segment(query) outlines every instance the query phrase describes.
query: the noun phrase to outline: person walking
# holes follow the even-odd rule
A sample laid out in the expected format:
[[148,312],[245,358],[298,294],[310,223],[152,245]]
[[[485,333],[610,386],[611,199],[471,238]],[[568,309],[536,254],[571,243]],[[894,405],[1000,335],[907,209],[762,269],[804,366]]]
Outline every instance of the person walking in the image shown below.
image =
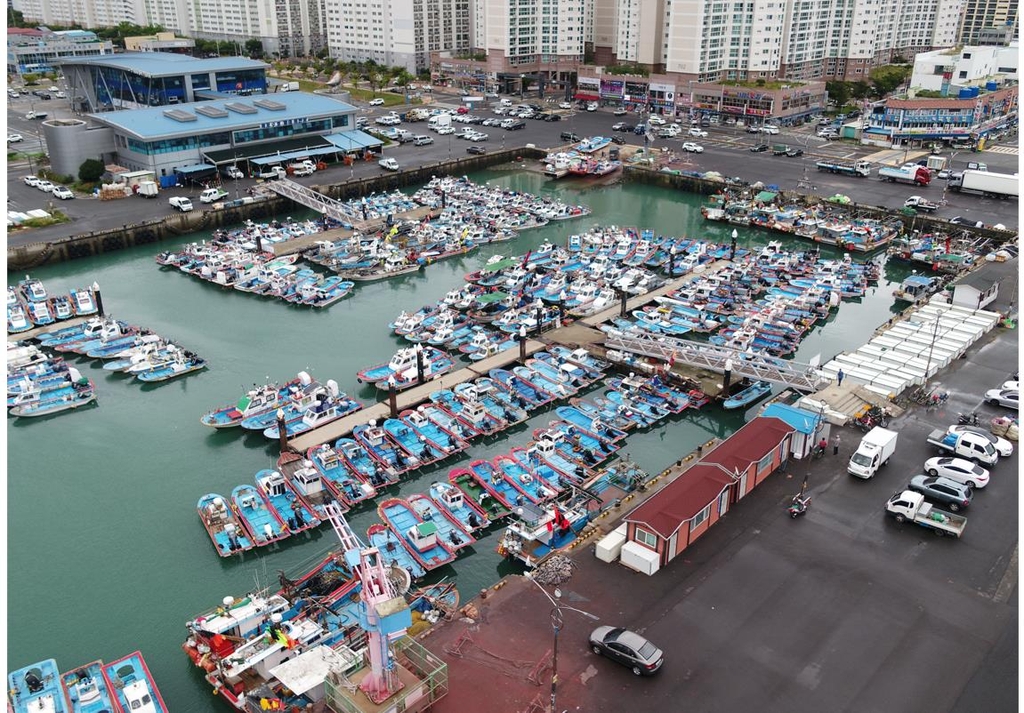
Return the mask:
[[839,451],[840,442],[840,438],[838,434],[833,438],[833,455],[837,455]]
[[841,387],[845,374],[841,368],[837,373],[837,386]]

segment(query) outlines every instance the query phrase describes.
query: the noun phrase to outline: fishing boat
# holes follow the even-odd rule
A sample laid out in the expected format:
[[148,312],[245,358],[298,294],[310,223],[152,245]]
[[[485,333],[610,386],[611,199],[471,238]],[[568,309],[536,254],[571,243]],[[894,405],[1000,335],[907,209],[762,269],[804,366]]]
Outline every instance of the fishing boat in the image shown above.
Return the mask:
[[252,485],[243,484],[234,488],[231,495],[232,507],[247,531],[252,535],[254,545],[258,547],[267,545],[285,538],[290,534],[284,521],[280,515],[270,504],[256,487]]
[[507,422],[500,417],[495,415],[470,392],[460,394],[446,389],[431,393],[429,397],[434,404],[466,427],[482,435],[495,435],[507,427]]
[[376,384],[381,381],[385,381],[394,374],[404,372],[411,368],[415,370],[417,362],[417,347],[402,348],[392,356],[388,363],[369,367],[357,372],[356,379],[358,383]]
[[409,458],[418,460],[418,467],[429,465],[447,456],[446,452],[438,446],[432,443],[416,431],[402,419],[389,419],[384,420],[383,426],[396,444],[403,449]]
[[378,389],[387,390],[393,386],[398,390],[404,390],[411,387],[434,380],[454,369],[454,361],[451,356],[433,346],[423,347],[418,344],[412,349],[422,351],[421,363],[422,371],[422,378],[415,359],[412,366],[391,374],[384,379],[374,382]]
[[296,492],[279,470],[263,469],[256,473],[255,482],[260,492],[269,504],[281,517],[292,535],[317,527],[326,516],[326,512],[321,508],[319,512]]
[[762,398],[771,392],[772,386],[770,382],[761,381],[757,381],[724,401],[722,405],[726,409],[734,409],[744,407]]
[[496,498],[506,507],[511,510],[529,499],[527,495],[512,483],[504,479],[503,475],[490,461],[483,459],[473,460],[469,465],[469,471],[478,484],[484,488],[491,496]]
[[[400,473],[388,464],[382,463],[373,457],[364,446],[352,439],[342,438],[335,441],[335,449],[352,472],[356,473],[357,477],[361,477],[377,489],[398,482]],[[373,434],[366,433],[366,438],[370,441],[374,440]]]
[[13,334],[28,331],[34,326],[28,318],[24,308],[21,304],[16,304],[7,306],[7,331]]
[[376,523],[367,528],[367,538],[370,545],[378,549],[382,558],[387,562],[405,569],[413,580],[417,580],[425,576],[426,570],[412,554],[402,543],[402,539],[393,532],[386,524]]
[[[286,436],[291,437],[319,427],[339,419],[362,408],[363,404],[348,397],[344,392],[339,392],[336,381],[328,380],[326,389],[314,395],[313,399],[307,402],[303,402],[301,407],[290,405],[284,409]],[[263,430],[264,436],[269,439],[276,440],[280,437],[278,425],[275,423]]]
[[70,290],[70,296],[74,307],[75,313],[79,316],[85,316],[95,314],[99,311],[95,299],[95,294],[93,288],[76,288]]
[[376,496],[376,488],[368,482],[360,472],[349,466],[336,449],[327,444],[311,448],[307,452],[307,464],[294,474],[293,478],[299,477],[299,473],[312,468],[322,476],[323,481],[336,498],[350,507],[358,503]]
[[102,670],[109,689],[113,692],[122,711],[130,711],[134,713],[167,713],[168,710],[140,652],[136,652],[103,666]]
[[55,319],[49,302],[26,302],[26,308],[28,317],[35,326],[44,326],[55,323]]
[[354,427],[352,434],[356,442],[363,447],[372,458],[388,470],[399,475],[415,469],[421,465],[418,455],[408,455],[405,450],[397,445],[386,430],[377,424],[375,420],[371,420],[368,424],[364,424]]
[[206,361],[190,351],[178,349],[175,353],[173,359],[162,365],[135,374],[136,378],[141,381],[149,383],[165,381],[174,378],[205,369],[207,365]]
[[197,504],[197,512],[219,555],[225,557],[252,549],[254,545],[252,538],[241,521],[222,496],[215,493],[210,493],[201,497]]
[[593,153],[601,150],[607,147],[612,142],[610,137],[595,136],[585,139],[576,146],[576,150],[582,153]]
[[625,431],[605,423],[598,417],[591,417],[584,413],[574,406],[562,406],[555,409],[560,418],[592,436],[606,442],[613,443],[620,441],[627,435]]
[[529,503],[517,508],[497,547],[498,553],[503,557],[520,560],[529,567],[535,567],[539,562],[552,553],[566,548],[577,539],[580,532],[589,519],[589,512],[582,506],[573,507],[555,504],[546,506]]
[[93,382],[79,375],[73,367],[68,370],[70,381],[67,389],[54,390],[42,392],[35,391],[25,392],[18,395],[13,406],[9,409],[8,414],[18,417],[36,417],[54,414],[84,406],[96,400],[95,387]]
[[914,274],[903,280],[898,288],[893,293],[896,302],[908,302],[913,303],[920,299],[928,296],[937,290],[940,283],[938,278]]
[[[400,413],[400,419],[413,429],[419,438],[441,453],[441,458],[446,457],[465,450],[469,444],[463,439],[451,431],[443,429],[421,412],[421,407],[415,410],[405,410]],[[441,412],[436,407],[429,406],[425,407],[436,412]],[[455,419],[449,419],[457,428],[461,428]]]
[[421,521],[425,523],[431,523],[437,526],[439,539],[444,542],[451,551],[456,553],[460,550],[473,544],[476,540],[463,526],[460,520],[446,510],[439,507],[428,495],[416,493],[409,496],[407,501]]
[[78,324],[58,328],[38,334],[35,338],[42,346],[52,346],[62,343],[67,343],[87,339],[91,339],[99,337],[103,331],[112,331],[117,321],[100,318],[92,318]]
[[61,674],[61,683],[69,709],[70,713],[109,713],[116,710],[113,696],[102,673],[102,661],[95,661]]
[[465,531],[471,534],[477,531],[486,529],[490,524],[490,519],[483,509],[466,496],[464,491],[452,484],[438,481],[431,484],[429,491],[430,498],[442,509],[457,520]]
[[50,298],[49,303],[54,318],[58,321],[66,320],[74,316],[74,308],[69,297],[65,295],[58,295]]
[[525,494],[530,501],[537,503],[550,499],[556,495],[557,491],[545,482],[538,478],[524,465],[509,455],[503,454],[492,459],[492,464],[498,473],[517,490]]
[[226,428],[238,426],[244,419],[265,414],[273,414],[281,403],[282,396],[288,393],[288,387],[298,382],[296,380],[282,386],[271,383],[255,387],[247,392],[236,404],[222,407],[208,413],[201,417],[201,424],[215,428]]
[[378,505],[378,515],[399,538],[402,544],[425,570],[430,571],[453,561],[455,556],[450,547],[440,538],[438,526],[432,522],[424,522],[409,503],[399,498],[387,498]]
[[486,513],[490,521],[494,522],[510,513],[511,509],[509,505],[498,498],[489,485],[485,487],[476,477],[471,470],[464,468],[458,468],[449,472],[448,480],[450,484],[465,494],[467,503],[472,503],[480,510]]
[[25,300],[29,302],[35,302],[39,303],[46,302],[48,295],[45,288],[40,280],[32,278],[27,274],[25,278],[18,283],[18,289]]
[[533,409],[551,402],[555,397],[555,395],[537,386],[533,382],[505,369],[496,368],[489,371],[489,377],[502,386],[514,396],[517,406],[527,404]]
[[68,708],[61,687],[58,668],[54,659],[48,659],[14,671],[8,674],[9,710],[13,713],[68,713]]
[[327,507],[332,504],[347,512],[350,506],[331,486],[323,475],[310,460],[295,452],[285,451],[277,458],[276,469],[282,474],[288,487],[314,512],[321,522],[327,518]]
[[[548,430],[539,434],[528,448],[513,448],[511,452],[513,457],[525,466],[532,469],[536,473],[542,473],[544,467],[550,468],[557,476],[557,482],[567,481],[579,485],[592,476],[593,472],[589,465],[583,463],[569,444],[565,442],[564,434],[556,430]],[[556,477],[547,475],[546,480],[556,482]]]
[[471,426],[465,424],[443,408],[430,403],[418,406],[415,410],[424,416],[439,429],[453,438],[456,442],[465,444],[463,448],[468,448],[468,440],[481,435],[480,431]]

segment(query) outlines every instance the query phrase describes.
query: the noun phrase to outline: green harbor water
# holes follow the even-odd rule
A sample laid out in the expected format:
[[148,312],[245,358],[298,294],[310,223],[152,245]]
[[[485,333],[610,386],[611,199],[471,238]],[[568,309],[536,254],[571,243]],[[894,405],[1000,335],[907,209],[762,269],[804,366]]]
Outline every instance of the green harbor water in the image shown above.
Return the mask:
[[[494,254],[519,255],[547,240],[563,245],[567,235],[595,224],[647,227],[658,233],[728,242],[733,227],[702,220],[699,196],[631,184],[583,189],[524,172],[488,172],[470,177],[591,206],[593,215],[525,232],[518,241],[490,246],[464,257],[436,264],[418,274],[359,286],[351,297],[321,312],[226,290],[154,264],[154,254],[175,245],[148,246],[33,271],[53,294],[98,281],[107,313],[150,329],[209,359],[207,371],[158,385],[148,385],[103,371],[99,361],[79,359],[75,365],[97,384],[98,406],[42,419],[8,419],[8,664],[10,670],[53,656],[63,671],[99,658],[109,661],[141,648],[170,711],[229,710],[212,699],[210,688],[180,649],[187,619],[231,596],[276,583],[278,569],[292,574],[322,558],[336,541],[328,525],[309,536],[294,537],[277,548],[227,560],[218,558],[194,510],[197,499],[210,491],[224,495],[276,461],[278,444],[239,429],[213,431],[198,422],[202,413],[235,401],[252,384],[287,380],[303,369],[319,380],[335,379],[343,390],[368,403],[376,399],[375,391],[355,383],[356,370],[388,360],[401,343],[385,326],[403,309],[410,311],[437,300]],[[649,472],[656,472],[711,437],[724,437],[743,424],[743,415],[710,408],[688,412],[658,427],[630,437],[623,450]],[[865,342],[873,329],[892,315],[892,289],[909,271],[892,265],[861,302],[845,302],[827,326],[814,328],[796,355],[803,362],[820,353],[823,360]],[[454,564],[431,575],[454,578],[465,600],[513,569],[494,552],[499,532],[494,531]],[[532,430],[555,418],[550,408],[495,442],[474,446],[462,456],[415,475],[390,491],[402,494],[423,491],[452,468],[526,444]],[[348,519],[360,534],[377,518],[374,505],[350,511]],[[777,236],[740,227],[740,246],[760,246]],[[807,242],[786,240],[787,248],[808,249]],[[9,275],[11,285],[23,276]]]

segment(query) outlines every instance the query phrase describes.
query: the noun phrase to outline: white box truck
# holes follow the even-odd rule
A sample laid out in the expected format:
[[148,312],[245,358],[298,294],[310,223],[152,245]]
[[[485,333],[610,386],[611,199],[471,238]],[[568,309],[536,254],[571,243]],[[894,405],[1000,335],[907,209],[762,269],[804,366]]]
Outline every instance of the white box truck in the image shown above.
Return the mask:
[[865,479],[871,478],[881,466],[886,464],[895,450],[898,434],[894,431],[879,427],[875,427],[864,436],[856,451],[850,459],[848,466],[848,472],[853,475]]
[[977,170],[965,170],[960,177],[949,182],[949,188],[954,191],[979,194],[983,196],[1003,199],[1016,198],[1019,194],[1019,179],[1017,175],[1003,174]]

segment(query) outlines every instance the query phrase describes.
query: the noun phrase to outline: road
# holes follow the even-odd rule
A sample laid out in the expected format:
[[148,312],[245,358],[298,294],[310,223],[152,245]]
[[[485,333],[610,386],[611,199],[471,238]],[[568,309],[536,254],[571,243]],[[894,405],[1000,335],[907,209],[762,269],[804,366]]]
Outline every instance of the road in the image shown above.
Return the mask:
[[[859,203],[899,208],[907,196],[919,192],[936,201],[942,198],[943,180],[925,189],[891,184],[868,178],[858,179],[817,172],[813,162],[824,157],[854,159],[877,152],[873,149],[840,142],[827,142],[814,136],[814,126],[788,129],[778,136],[765,137],[743,133],[742,129],[712,125],[709,138],[699,140],[706,150],[701,154],[684,153],[680,148],[686,137],[654,141],[654,148],[666,148],[686,158],[685,168],[697,171],[714,171],[791,190],[810,183],[809,192],[824,196],[843,193]],[[61,202],[23,183],[22,177],[30,171],[27,161],[8,162],[8,210],[26,211],[55,204],[72,218],[72,223],[8,234],[9,246],[44,241],[121,226],[173,212],[166,199],[175,195],[189,195],[198,206],[198,190],[190,188],[164,190],[159,198],[148,201],[137,197],[101,202],[88,196]],[[531,144],[541,147],[556,147],[565,144],[558,136],[565,130],[584,136],[613,134],[611,127],[616,121],[636,122],[636,115],[614,116],[607,109],[594,112],[565,112],[562,122],[527,121],[524,130],[508,132],[495,127],[476,127],[489,135],[488,141],[478,145],[493,149]],[[1018,202],[987,199],[947,192],[947,204],[934,215],[944,218],[960,215],[989,224],[1002,224],[1014,230],[1018,225]],[[466,155],[467,142],[450,136],[437,136],[427,130],[425,121],[403,125],[410,131],[434,136],[435,144],[417,147],[410,143],[386,148],[385,155],[395,157],[402,166],[424,165]],[[8,103],[9,131],[22,134],[26,141],[15,146],[23,152],[42,151],[40,123],[23,118],[30,109],[46,110],[51,118],[71,118],[67,100],[42,101],[24,96]],[[358,162],[351,167],[334,166],[312,176],[295,179],[306,185],[321,185],[382,172],[375,162]],[[953,164],[962,170],[968,160],[982,158],[993,172],[1016,172],[1017,154],[960,152]],[[752,153],[749,148],[759,142],[773,144],[784,143],[805,149],[803,157],[773,157],[770,152]],[[225,180],[224,187],[234,197],[244,196],[255,180]],[[372,120],[389,110],[359,102],[359,114]],[[628,144],[641,145],[644,139],[631,133],[622,135]],[[445,107],[447,98],[438,96],[438,104]],[[494,116],[487,110],[479,111],[482,116]]]

